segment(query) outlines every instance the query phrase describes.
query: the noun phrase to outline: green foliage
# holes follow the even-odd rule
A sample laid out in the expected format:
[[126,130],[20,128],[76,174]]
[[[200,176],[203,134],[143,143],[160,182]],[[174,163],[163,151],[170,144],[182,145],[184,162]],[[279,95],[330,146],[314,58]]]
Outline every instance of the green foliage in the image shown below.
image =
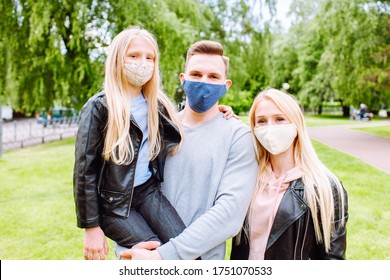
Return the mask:
[[300,86],[294,73],[298,63],[298,57],[297,50],[298,42],[296,42],[293,36],[289,34],[275,34],[272,45],[270,49],[270,58],[268,59],[269,63],[268,70],[270,82],[270,86],[277,89],[282,89],[283,83],[288,83],[290,86],[289,92],[293,94],[299,92]]
[[[149,1],[145,0],[129,1],[120,0],[116,1],[73,0],[61,1],[36,1],[23,0],[19,1],[10,1],[5,5],[0,6],[3,17],[0,21],[2,33],[0,44],[1,61],[4,66],[1,70],[0,89],[0,96],[7,96],[15,109],[27,112],[34,112],[45,106],[47,110],[55,101],[62,105],[80,108],[90,96],[97,92],[102,85],[104,64],[106,47],[110,44],[112,38],[123,29],[133,25],[143,26],[156,35],[160,47],[162,75],[166,91],[177,99],[181,99],[178,75],[184,67],[185,56],[188,46],[195,41],[204,38],[211,38],[222,31],[217,19],[208,5],[195,1],[183,0]],[[213,24],[210,29],[209,22]]]
[[252,107],[253,98],[252,93],[248,91],[235,92],[231,91],[233,92],[229,92],[221,99],[222,100],[218,103],[230,106],[233,110],[235,114],[237,114],[249,112],[251,105]]
[[234,81],[229,94],[245,98],[226,97],[227,102],[233,99],[239,111],[246,109],[249,95],[253,97],[266,86],[281,89],[284,82],[290,85],[289,92],[297,96],[302,104],[320,111],[323,102],[332,99],[342,101],[343,106],[357,105],[364,101],[371,108],[380,108],[381,104],[390,104],[390,72],[389,68],[390,38],[389,25],[390,5],[388,1],[365,0],[326,0],[314,1],[294,0],[290,12],[294,19],[292,27],[285,33],[264,20],[263,13],[267,7],[271,15],[275,14],[276,0],[234,0],[230,1],[214,0],[133,0],[64,0],[44,1],[21,0],[17,1],[1,1],[0,6],[0,64],[0,102],[11,103],[14,109],[28,113],[52,106],[54,102],[64,106],[80,108],[90,96],[102,87],[104,62],[109,45],[113,37],[123,29],[135,25],[144,26],[156,36],[160,49],[160,67],[165,91],[176,101],[182,101],[183,95],[178,76],[183,70],[187,48],[194,42],[201,39],[209,39],[221,42],[230,61],[229,78]]
[[386,18],[377,4],[371,1],[363,1],[359,0],[349,1],[324,1],[321,12],[318,14],[320,30],[324,35],[327,43],[323,56],[328,60],[327,64],[334,79],[331,81],[331,85],[338,97],[344,100],[349,104],[357,104],[362,101],[371,105],[381,102],[376,96],[381,89],[381,85],[376,88],[369,85],[371,78],[367,73],[374,69],[382,68],[383,71],[388,73],[388,63],[387,65],[374,59],[378,54],[383,55],[382,48],[389,48],[389,36],[388,32],[384,32],[383,28],[378,28],[378,24],[384,26],[389,24],[389,14]]
[[390,86],[389,81],[390,77],[388,57],[390,37],[388,32],[390,24],[389,18],[390,8],[388,1],[356,0],[347,1],[343,0],[328,0],[312,1],[294,0],[289,12],[294,16],[293,24],[287,33],[272,30],[272,38],[268,53],[266,77],[263,83],[276,88],[281,88],[282,84],[286,82],[290,85],[289,92],[297,95],[301,104],[309,107],[321,113],[322,103],[331,99],[341,101],[344,109],[351,105],[356,106],[364,101],[371,108],[380,108],[380,104],[390,104],[389,94]]
[[[334,1],[324,0],[318,2],[317,8],[314,1],[309,8],[305,1],[295,1],[294,6],[296,14],[301,16],[301,20],[291,29],[291,33],[296,36],[298,61],[294,74],[299,82],[299,98],[303,104],[309,105],[313,108],[321,106],[322,102],[331,98],[343,101],[343,105],[356,105],[363,102],[372,107],[390,103],[389,94],[389,66],[388,59],[390,39],[388,29],[390,23],[389,18],[390,7],[388,3],[368,0],[354,0],[350,1],[340,0]],[[315,17],[309,17],[312,13]]]
[[53,105],[53,101],[57,100],[64,105],[70,103],[78,108],[91,91],[96,91],[98,86],[100,65],[96,65],[90,58],[90,52],[94,49],[95,43],[89,35],[88,24],[97,20],[95,15],[99,14],[100,8],[92,1],[33,1],[23,0],[15,1],[5,6],[11,11],[8,18],[12,24],[7,23],[7,31],[3,38],[8,43],[0,45],[3,53],[8,54],[5,63],[6,72],[9,78],[2,85],[1,91],[8,95],[11,100],[14,109],[29,112],[37,111],[42,107],[48,108]]

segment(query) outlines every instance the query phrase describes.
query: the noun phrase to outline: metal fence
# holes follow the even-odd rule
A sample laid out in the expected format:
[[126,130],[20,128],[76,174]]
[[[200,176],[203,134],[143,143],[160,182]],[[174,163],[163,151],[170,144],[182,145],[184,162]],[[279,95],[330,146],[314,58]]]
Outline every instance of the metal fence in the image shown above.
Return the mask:
[[55,120],[45,126],[42,124],[38,124],[36,119],[28,119],[6,122],[2,122],[2,147],[3,151],[20,148],[42,143],[58,140],[65,138],[73,137],[76,135],[78,126],[78,117],[72,117],[59,120]]

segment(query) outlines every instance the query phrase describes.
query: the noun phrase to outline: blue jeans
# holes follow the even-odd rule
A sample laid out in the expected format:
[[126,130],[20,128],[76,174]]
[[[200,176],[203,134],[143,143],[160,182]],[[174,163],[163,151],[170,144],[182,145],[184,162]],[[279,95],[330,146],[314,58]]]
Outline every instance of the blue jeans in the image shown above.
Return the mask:
[[120,246],[130,248],[136,244],[143,241],[158,241],[163,244],[169,241],[169,239],[177,236],[185,229],[185,225],[174,208],[162,193],[159,188],[159,184],[154,178],[150,178],[147,182],[134,188],[133,196],[131,206],[130,215],[126,218],[115,216],[104,215],[101,219],[101,227],[107,237],[113,240]]

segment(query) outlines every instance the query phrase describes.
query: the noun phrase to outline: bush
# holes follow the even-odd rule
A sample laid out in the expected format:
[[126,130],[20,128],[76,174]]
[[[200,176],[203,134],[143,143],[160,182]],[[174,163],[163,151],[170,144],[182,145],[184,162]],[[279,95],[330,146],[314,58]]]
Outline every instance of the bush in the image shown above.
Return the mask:
[[227,105],[228,106],[232,107],[234,113],[238,115],[238,114],[248,112],[253,102],[253,97],[251,92],[247,91],[243,91],[239,92],[230,92],[223,97],[220,101],[219,104]]

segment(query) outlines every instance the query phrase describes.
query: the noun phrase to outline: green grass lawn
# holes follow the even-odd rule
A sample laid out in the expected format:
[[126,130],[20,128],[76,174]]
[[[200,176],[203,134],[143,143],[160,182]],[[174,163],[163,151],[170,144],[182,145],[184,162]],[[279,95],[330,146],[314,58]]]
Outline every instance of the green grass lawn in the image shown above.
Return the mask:
[[347,117],[345,117],[337,115],[319,115],[305,114],[305,118],[307,126],[322,126],[339,125],[343,125],[352,124],[353,122]]
[[[0,259],[15,260],[29,259],[52,260],[70,259],[74,260],[83,259],[83,230],[76,227],[76,222],[73,198],[72,183],[72,173],[74,158],[74,139],[65,140],[12,151],[6,151],[0,161],[0,221]],[[347,255],[348,259],[390,259],[390,204],[389,185],[390,175],[374,168],[355,158],[331,149],[316,142],[315,146],[322,160],[342,181],[349,194],[348,246]],[[110,241],[110,253],[107,259],[115,259]]]
[[382,123],[388,119],[375,118],[369,122],[357,121],[350,120],[348,117],[344,117],[340,115],[319,115],[305,114],[305,117],[306,123],[308,127],[315,126],[324,126],[345,125],[350,125],[367,123],[368,124],[377,125]]
[[[74,138],[55,142],[28,148],[6,152],[0,160],[0,214],[0,259],[61,259],[83,259],[83,230],[76,227],[75,209],[73,200],[72,179],[72,174],[74,159]],[[114,259],[111,249],[109,258]]]
[[316,150],[320,158],[323,162],[342,182],[348,193],[349,205],[349,214],[347,242],[348,242],[347,259],[353,259],[386,260],[390,259],[390,218],[390,194],[389,190],[390,174],[386,173],[375,168],[354,157],[329,148],[319,142],[313,141]]
[[386,125],[388,126],[380,126],[370,127],[358,128],[354,128],[354,130],[355,130],[371,134],[377,136],[383,137],[390,138],[390,125]]

